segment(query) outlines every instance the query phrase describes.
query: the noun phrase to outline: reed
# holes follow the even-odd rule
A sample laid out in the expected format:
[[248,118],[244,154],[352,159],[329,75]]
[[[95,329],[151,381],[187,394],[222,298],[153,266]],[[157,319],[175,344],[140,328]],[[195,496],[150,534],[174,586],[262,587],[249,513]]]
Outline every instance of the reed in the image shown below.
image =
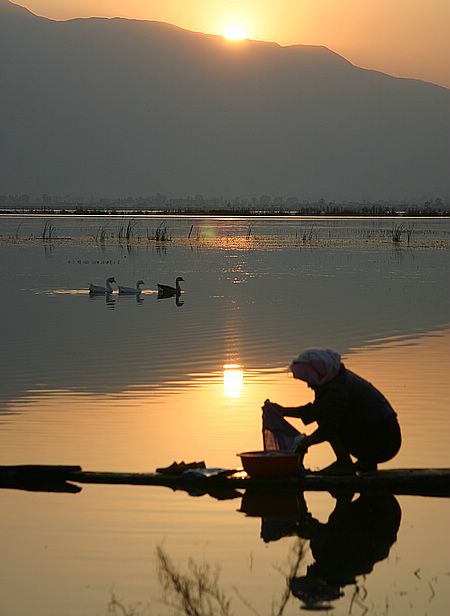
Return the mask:
[[158,571],[158,577],[163,590],[164,603],[172,608],[175,613],[191,616],[232,616],[231,601],[220,588],[219,583],[220,568],[204,563],[198,564],[193,559],[189,560],[187,573],[183,574],[178,571],[163,548],[158,545],[157,549]]
[[[157,545],[156,551],[158,579],[162,589],[162,603],[171,610],[171,614],[183,616],[232,616],[236,613],[242,613],[242,609],[237,612],[232,610],[232,600],[220,587],[220,569],[219,565],[213,566],[206,562],[199,563],[190,557],[185,574],[180,572],[162,547]],[[291,596],[290,583],[299,573],[300,568],[304,562],[306,550],[306,541],[299,537],[288,554],[286,571],[277,566],[273,567],[285,581],[285,586],[279,599],[273,599],[268,611],[268,616],[283,616]],[[142,616],[153,613],[151,604],[144,605],[140,602],[132,606],[126,606],[111,590],[111,597],[107,609],[107,616]],[[256,616],[262,616],[237,586],[233,586],[232,590],[235,596],[248,612]]]
[[[129,244],[134,240],[135,232],[136,222],[130,219],[126,225],[122,224],[118,230],[117,236],[119,243],[124,243]],[[135,238],[139,241],[140,237]]]
[[112,591],[111,598],[107,607],[107,612],[108,616],[140,616],[144,613],[142,613],[140,604],[130,607],[125,606],[119,599],[118,600],[116,596]]
[[45,242],[51,242],[54,237],[56,229],[55,228],[51,221],[46,221],[43,228],[42,237],[42,241]]
[[164,242],[171,241],[172,237],[171,233],[167,229],[164,221],[157,226],[151,233],[147,227],[147,240],[149,241]]
[[392,243],[397,244],[401,242],[402,236],[404,230],[403,225],[399,224],[401,225],[394,225],[391,231]]
[[301,232],[296,231],[295,236],[296,241],[300,241],[304,243],[307,243],[313,241],[313,240],[318,238],[317,232],[315,230],[313,226],[311,228],[307,229],[306,229]]
[[135,223],[132,221],[128,221],[128,223],[125,230],[125,235],[127,243],[130,243],[131,239],[133,238],[134,232]]
[[124,227],[123,225],[119,228],[118,233],[118,237],[119,243],[121,243],[124,235]]
[[407,241],[407,245],[410,245],[414,229],[414,225],[410,228],[405,227],[402,223],[398,225],[394,225],[391,232],[391,236],[393,244],[399,244],[402,240],[403,234],[406,234]]
[[406,228],[407,239],[407,243],[409,247],[412,237],[412,236],[414,229],[414,224],[411,228],[407,229]]
[[[188,562],[187,570],[184,574],[178,570],[162,547],[158,546],[156,550],[157,556],[158,578],[163,590],[163,602],[174,610],[174,614],[182,614],[188,616],[230,616],[234,613],[231,608],[232,601],[220,587],[219,578],[221,569],[217,566],[213,567],[207,563],[197,563],[191,558]],[[300,567],[304,561],[306,550],[306,540],[299,538],[291,549],[287,561],[287,569],[284,571],[278,568],[277,570],[285,581],[285,587],[278,601],[274,599],[269,612],[270,616],[283,616],[291,595],[290,582],[299,572]],[[232,589],[236,598],[255,616],[261,615],[235,585]]]
[[104,226],[100,226],[102,227],[99,227],[96,233],[95,240],[97,243],[104,244],[107,236],[107,228]]

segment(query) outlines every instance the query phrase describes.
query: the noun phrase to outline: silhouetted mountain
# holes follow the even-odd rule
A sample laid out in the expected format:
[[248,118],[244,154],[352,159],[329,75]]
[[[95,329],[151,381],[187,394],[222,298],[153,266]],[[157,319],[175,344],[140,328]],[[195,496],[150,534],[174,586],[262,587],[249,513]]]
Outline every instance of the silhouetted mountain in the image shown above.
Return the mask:
[[80,19],[58,22],[42,18],[4,0],[0,0],[0,159],[0,193],[40,192],[116,195],[135,195],[162,192],[173,196],[200,193],[225,196],[266,194],[343,200],[420,197],[424,194],[449,198],[450,134],[450,90],[424,82],[396,78],[356,67],[326,48],[300,45],[283,47],[273,43],[250,41],[233,45],[219,37],[186,31],[164,23],[118,19]]

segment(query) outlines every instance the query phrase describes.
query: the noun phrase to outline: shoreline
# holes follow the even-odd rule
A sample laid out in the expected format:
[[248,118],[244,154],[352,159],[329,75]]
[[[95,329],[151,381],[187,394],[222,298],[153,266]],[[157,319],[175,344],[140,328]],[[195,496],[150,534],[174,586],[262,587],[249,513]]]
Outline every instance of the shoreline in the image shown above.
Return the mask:
[[245,208],[229,209],[197,208],[163,209],[129,208],[66,208],[62,207],[54,208],[37,207],[23,208],[0,208],[0,217],[16,216],[27,217],[52,216],[110,216],[163,217],[222,217],[231,218],[235,217],[256,218],[342,218],[384,219],[421,218],[427,219],[432,218],[444,219],[450,217],[450,209],[429,210],[417,208],[401,209],[393,209],[393,206],[387,207],[381,207],[371,206],[358,208],[338,207],[316,208],[312,206],[292,210],[276,209],[249,209]]

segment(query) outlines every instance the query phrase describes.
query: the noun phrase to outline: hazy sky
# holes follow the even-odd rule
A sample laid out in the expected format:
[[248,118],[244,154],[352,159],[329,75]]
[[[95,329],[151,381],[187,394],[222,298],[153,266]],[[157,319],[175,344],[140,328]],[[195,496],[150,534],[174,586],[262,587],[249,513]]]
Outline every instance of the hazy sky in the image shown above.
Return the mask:
[[281,44],[322,44],[340,53],[357,65],[380,70],[394,75],[419,78],[450,87],[450,0],[16,0],[17,4],[25,6],[37,14],[56,19],[93,16],[116,16],[163,21],[175,24],[187,29],[221,35],[228,26],[238,26],[245,29],[249,38],[277,41]]

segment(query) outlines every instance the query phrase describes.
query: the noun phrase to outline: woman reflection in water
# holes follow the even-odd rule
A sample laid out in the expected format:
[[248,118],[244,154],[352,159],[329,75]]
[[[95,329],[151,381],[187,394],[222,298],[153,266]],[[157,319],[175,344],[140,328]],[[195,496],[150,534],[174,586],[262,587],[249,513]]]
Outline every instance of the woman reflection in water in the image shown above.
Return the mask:
[[[365,472],[376,471],[378,463],[384,462],[393,458],[401,447],[401,434],[395,411],[385,397],[370,383],[346,368],[337,352],[331,350],[313,348],[303,352],[292,362],[290,368],[295,378],[305,381],[315,394],[314,402],[298,407],[284,407],[268,400],[264,404],[263,409],[272,409],[284,416],[300,418],[306,426],[315,421],[319,426],[313,433],[305,437],[297,450],[305,454],[309,447],[326,441],[329,442],[336,456],[336,461],[322,471],[329,474],[348,474],[356,471]],[[351,456],[356,457],[356,464],[352,462]]]
[[291,593],[304,603],[303,609],[315,610],[334,607],[329,602],[337,599],[343,595],[343,588],[348,585],[357,585],[357,577],[370,574],[375,564],[387,558],[391,547],[396,540],[401,518],[401,510],[395,496],[385,493],[370,494],[363,493],[356,500],[352,500],[352,493],[336,495],[336,506],[325,525],[312,518],[304,518],[305,522],[299,521],[297,535],[310,539],[310,547],[314,562],[307,567],[306,575],[289,579]]
[[357,577],[367,575],[373,570],[375,563],[382,561],[388,557],[391,547],[395,543],[401,520],[401,508],[395,496],[380,491],[362,493],[355,499],[352,491],[341,491],[333,493],[336,504],[326,523],[322,523],[310,514],[303,493],[284,489],[279,491],[275,500],[272,492],[247,489],[243,495],[240,511],[248,516],[261,517],[261,537],[265,543],[277,541],[284,537],[295,536],[308,539],[313,561],[306,569],[306,575],[297,576],[297,570],[293,570],[288,582],[292,594],[303,602],[303,610],[320,611],[331,610],[334,606],[331,602],[343,596],[343,588],[348,585],[357,585]]

